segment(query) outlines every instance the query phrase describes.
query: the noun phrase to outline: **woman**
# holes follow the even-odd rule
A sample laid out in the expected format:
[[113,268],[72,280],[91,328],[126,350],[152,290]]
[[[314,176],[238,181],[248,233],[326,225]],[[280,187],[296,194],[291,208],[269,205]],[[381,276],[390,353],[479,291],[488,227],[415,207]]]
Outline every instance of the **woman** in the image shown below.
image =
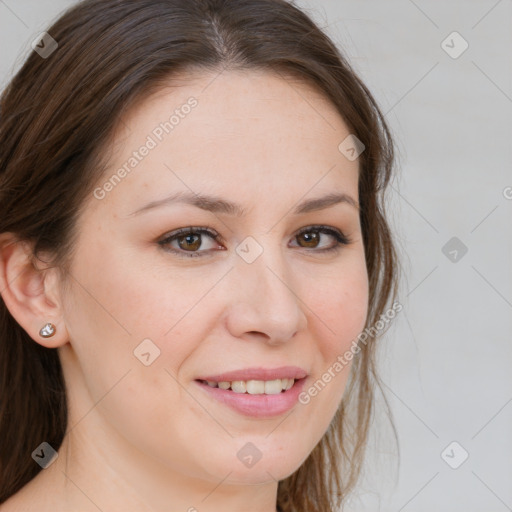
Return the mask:
[[0,129],[1,374],[0,434],[2,438],[0,494],[1,511],[36,510],[335,511],[356,483],[364,452],[376,383],[374,359],[379,320],[396,294],[396,255],[381,199],[392,172],[393,148],[389,131],[372,96],[327,36],[300,9],[282,0],[84,0],[68,11],[49,29],[2,95]]

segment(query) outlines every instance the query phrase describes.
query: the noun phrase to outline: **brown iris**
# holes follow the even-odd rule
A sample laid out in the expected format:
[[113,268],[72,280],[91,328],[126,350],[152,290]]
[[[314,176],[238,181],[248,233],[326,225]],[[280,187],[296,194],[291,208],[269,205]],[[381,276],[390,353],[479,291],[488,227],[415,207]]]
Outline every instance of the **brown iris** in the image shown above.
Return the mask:
[[318,244],[319,238],[319,234],[315,232],[306,232],[297,236],[297,240],[298,239],[302,238],[304,241],[304,238],[307,244],[313,244],[311,245],[306,245],[303,247],[311,248],[315,248]]
[[[180,248],[184,249],[185,250],[190,250],[194,251],[199,249],[201,245],[201,237],[200,235],[192,234],[188,234],[177,237],[177,238]],[[184,238],[186,240],[186,244],[189,244],[188,247],[181,243]],[[195,239],[195,241],[192,240]]]

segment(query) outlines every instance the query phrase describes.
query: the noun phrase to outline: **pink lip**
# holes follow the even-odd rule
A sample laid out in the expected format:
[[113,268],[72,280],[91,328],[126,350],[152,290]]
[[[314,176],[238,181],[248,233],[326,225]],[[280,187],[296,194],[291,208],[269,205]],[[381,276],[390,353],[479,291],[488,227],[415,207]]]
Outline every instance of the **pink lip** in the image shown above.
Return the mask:
[[260,367],[255,367],[226,372],[222,374],[200,377],[197,380],[220,382],[225,382],[255,380],[272,380],[288,378],[288,379],[292,378],[297,380],[302,379],[307,376],[307,372],[301,368],[294,366],[284,366],[278,368],[268,369]]
[[[268,418],[282,414],[290,410],[298,402],[298,398],[304,386],[306,379],[304,378],[295,381],[294,385],[289,389],[278,394],[272,395],[253,395],[246,393],[236,393],[230,390],[225,390],[218,388],[213,388],[206,383],[201,381],[194,381],[200,388],[211,397],[244,415],[256,418]],[[243,378],[239,380],[251,380]],[[216,380],[214,378],[207,380]],[[224,378],[224,375],[220,377]]]

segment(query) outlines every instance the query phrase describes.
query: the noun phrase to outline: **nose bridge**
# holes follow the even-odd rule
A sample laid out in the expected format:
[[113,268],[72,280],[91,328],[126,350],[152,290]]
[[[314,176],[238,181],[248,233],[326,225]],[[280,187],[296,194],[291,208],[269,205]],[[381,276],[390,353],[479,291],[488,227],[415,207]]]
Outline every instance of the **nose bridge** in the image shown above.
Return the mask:
[[[294,289],[293,277],[280,246],[270,242],[270,237],[266,237],[267,244],[262,241],[257,241],[261,248],[260,253],[252,262],[244,257],[244,252],[236,262],[236,276],[238,291],[238,301],[244,303],[247,312],[244,325],[238,327],[246,332],[259,332],[263,333],[276,342],[285,341],[304,328],[306,324],[306,319],[303,309],[303,304]],[[250,246],[242,243],[242,247],[246,249]]]

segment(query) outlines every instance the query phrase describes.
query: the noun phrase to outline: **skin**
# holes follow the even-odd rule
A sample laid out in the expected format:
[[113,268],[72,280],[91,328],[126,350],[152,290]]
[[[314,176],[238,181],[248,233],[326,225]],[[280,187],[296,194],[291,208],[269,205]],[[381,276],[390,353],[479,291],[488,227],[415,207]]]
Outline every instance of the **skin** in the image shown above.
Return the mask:
[[[69,428],[56,461],[4,504],[1,511],[33,510],[218,511],[275,512],[278,482],[296,471],[324,435],[341,400],[351,366],[346,366],[307,404],[297,403],[291,413],[264,419],[249,418],[206,396],[194,381],[198,377],[251,366],[274,367],[294,364],[308,371],[307,390],[347,349],[364,327],[367,313],[368,282],[358,209],[345,202],[314,212],[294,216],[290,211],[301,201],[337,191],[358,199],[358,160],[348,161],[337,148],[350,132],[333,106],[311,87],[267,72],[228,71],[190,75],[176,87],[163,89],[128,111],[116,133],[106,179],[116,171],[170,113],[194,95],[199,104],[103,199],[89,198],[77,224],[79,235],[67,282],[60,281],[55,268],[36,272],[29,264],[26,244],[6,244],[9,235],[3,234],[1,293],[11,313],[36,342],[59,350],[70,402]],[[243,217],[205,211],[194,206],[176,203],[131,216],[131,212],[178,190],[217,195],[240,204],[247,210]],[[211,227],[222,236],[222,243],[202,234],[201,245],[174,241],[170,246],[184,253],[190,245],[206,255],[195,258],[178,257],[157,243],[172,231],[189,226]],[[324,255],[320,249],[337,245],[332,235],[319,233],[317,245],[296,234],[302,228],[321,223],[343,232],[352,242]],[[132,352],[147,337],[160,348],[160,356],[149,366],[144,366]],[[249,235],[264,249],[250,265],[234,250]],[[263,455],[250,469],[240,462],[236,453],[250,441]],[[46,320],[57,325],[56,335],[45,340],[37,333]]]

